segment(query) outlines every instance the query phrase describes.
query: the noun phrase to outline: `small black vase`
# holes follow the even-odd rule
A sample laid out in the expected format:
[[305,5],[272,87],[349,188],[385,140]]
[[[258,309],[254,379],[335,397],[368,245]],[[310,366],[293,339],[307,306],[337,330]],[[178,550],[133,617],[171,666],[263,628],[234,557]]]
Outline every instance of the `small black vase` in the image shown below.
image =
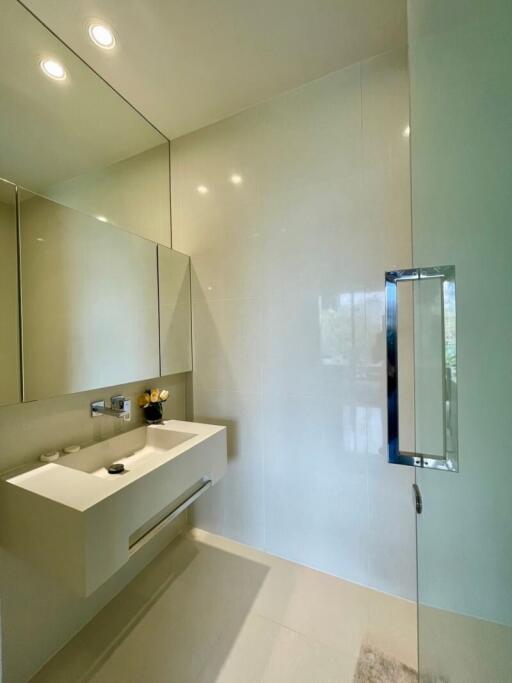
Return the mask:
[[163,424],[163,404],[159,401],[160,402],[151,403],[147,406],[143,408],[145,420],[147,424]]

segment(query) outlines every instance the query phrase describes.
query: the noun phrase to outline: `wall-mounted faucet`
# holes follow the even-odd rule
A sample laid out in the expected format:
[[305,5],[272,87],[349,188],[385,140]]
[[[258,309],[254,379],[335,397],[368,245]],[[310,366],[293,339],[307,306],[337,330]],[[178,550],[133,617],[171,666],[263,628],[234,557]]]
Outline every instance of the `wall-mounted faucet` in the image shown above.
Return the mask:
[[128,422],[131,418],[131,400],[121,396],[111,397],[111,407],[106,407],[104,400],[95,401],[91,403],[91,417],[97,417],[104,415],[122,419]]

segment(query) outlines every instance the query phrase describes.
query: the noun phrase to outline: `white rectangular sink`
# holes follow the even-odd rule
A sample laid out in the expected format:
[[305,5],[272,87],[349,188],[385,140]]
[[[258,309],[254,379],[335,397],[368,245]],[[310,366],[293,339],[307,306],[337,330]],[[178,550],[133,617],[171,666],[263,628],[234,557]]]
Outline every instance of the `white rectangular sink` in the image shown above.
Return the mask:
[[[81,595],[89,595],[108,579],[162,527],[175,514],[223,476],[227,467],[226,427],[171,420],[161,425],[144,426],[62,457],[54,463],[39,466],[19,474],[9,475],[1,480],[0,497],[1,516],[0,541],[4,548],[30,561],[44,571],[60,578]],[[125,471],[120,474],[109,474],[106,468],[115,463],[123,463]]]
[[[134,430],[122,436],[99,443],[84,449],[75,454],[71,454],[60,458],[56,464],[105,478],[116,478],[139,467],[151,465],[174,448],[197,436],[197,434],[179,431],[168,428],[163,429],[153,426],[146,426]],[[126,470],[123,474],[109,474],[108,467],[115,463],[121,463]]]

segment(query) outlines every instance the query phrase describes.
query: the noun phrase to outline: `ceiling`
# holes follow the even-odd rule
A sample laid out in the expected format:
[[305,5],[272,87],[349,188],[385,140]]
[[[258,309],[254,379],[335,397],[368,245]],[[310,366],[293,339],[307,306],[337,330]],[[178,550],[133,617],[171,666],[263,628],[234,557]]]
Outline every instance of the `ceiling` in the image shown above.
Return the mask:
[[[38,192],[45,193],[48,186],[104,167],[163,143],[165,139],[65,46],[48,31],[15,0],[1,0],[0,43],[0,115],[0,176]],[[61,82],[52,81],[44,75],[40,67],[40,61],[46,58],[58,59],[67,69],[67,78]]]
[[[65,0],[23,0],[25,4],[168,137],[174,138],[217,121],[323,75],[405,44],[406,36],[406,0]],[[113,51],[101,50],[92,44],[87,35],[87,26],[92,18],[99,19],[114,28],[118,43]]]

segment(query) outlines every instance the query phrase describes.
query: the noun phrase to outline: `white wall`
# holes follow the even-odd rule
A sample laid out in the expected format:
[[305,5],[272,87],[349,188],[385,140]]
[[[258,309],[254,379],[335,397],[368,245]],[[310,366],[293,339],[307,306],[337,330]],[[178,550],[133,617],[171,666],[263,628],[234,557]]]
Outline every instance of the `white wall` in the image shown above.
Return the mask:
[[[411,499],[412,470],[386,463],[384,271],[411,264],[408,139],[402,135],[408,123],[408,77],[403,53],[387,55],[339,71],[212,126],[172,142],[173,247],[192,255],[193,273],[194,397],[195,419],[228,424],[230,459],[228,476],[195,508],[195,525],[354,581],[411,598],[415,597],[414,517]],[[244,178],[240,185],[229,181],[235,172]],[[208,188],[207,194],[196,191],[201,184]]]

